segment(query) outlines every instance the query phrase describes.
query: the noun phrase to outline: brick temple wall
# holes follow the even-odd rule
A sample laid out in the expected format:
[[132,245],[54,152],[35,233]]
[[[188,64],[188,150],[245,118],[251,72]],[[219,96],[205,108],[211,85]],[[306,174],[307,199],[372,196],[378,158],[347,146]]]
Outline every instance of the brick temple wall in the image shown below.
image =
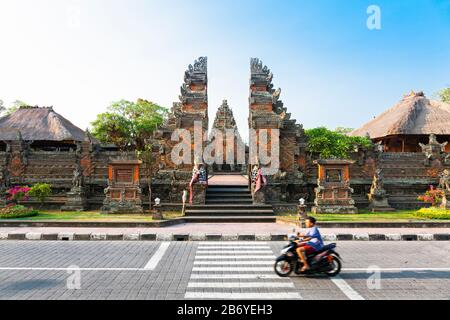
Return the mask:
[[[75,152],[58,152],[36,151],[31,150],[19,157],[17,151],[12,150],[8,152],[0,151],[0,169],[3,175],[9,175],[10,185],[32,185],[38,182],[48,183],[52,185],[54,193],[47,201],[49,207],[58,208],[66,202],[66,193],[71,189],[73,173],[78,163],[84,161],[88,163],[84,172],[89,206],[93,209],[101,207],[104,197],[103,191],[107,185],[109,161],[124,156],[119,151],[98,150],[89,154],[89,159]],[[436,185],[439,181],[439,174],[446,168],[450,168],[450,164],[439,160],[434,160],[427,164],[426,157],[423,153],[383,153],[378,156],[374,155],[363,157],[357,154],[352,155],[355,162],[350,168],[351,184],[355,191],[353,196],[359,208],[367,207],[368,203],[367,197],[376,168],[381,168],[383,172],[385,187],[389,195],[389,201],[393,207],[400,209],[415,208],[424,205],[417,201],[417,196],[424,193],[431,184]],[[307,196],[310,204],[314,199],[314,190],[317,178],[317,169],[312,163],[314,158],[305,155],[305,183],[302,187],[287,184],[284,188],[278,188],[274,192],[287,192],[286,202],[294,203],[298,201],[297,196]],[[153,197],[159,197],[165,202],[175,203],[180,202],[182,191],[187,185],[175,184],[168,175],[165,182],[157,181],[152,184]],[[144,204],[148,206],[148,179],[145,164],[141,168],[141,184]],[[131,152],[126,156],[132,160],[136,156]]]

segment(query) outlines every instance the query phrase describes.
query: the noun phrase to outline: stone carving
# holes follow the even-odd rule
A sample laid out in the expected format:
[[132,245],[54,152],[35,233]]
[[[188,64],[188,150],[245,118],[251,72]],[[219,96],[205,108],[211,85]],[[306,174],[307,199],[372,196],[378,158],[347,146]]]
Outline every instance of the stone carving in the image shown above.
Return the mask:
[[313,162],[318,165],[318,174],[317,187],[315,190],[315,205],[312,209],[312,213],[334,213],[351,214],[358,213],[358,210],[355,206],[355,202],[350,195],[355,191],[350,187],[349,166],[355,162],[347,160],[318,160]]
[[257,164],[252,167],[251,176],[251,191],[253,198],[253,203],[256,204],[262,204],[266,203],[266,193],[266,189],[268,182],[266,177],[264,176],[263,171],[259,164]]
[[65,204],[61,208],[62,211],[85,211],[87,208],[87,202],[86,193],[84,187],[84,179],[81,166],[77,164],[73,172],[72,187],[70,191],[66,193],[67,198]]
[[439,188],[446,191],[446,192],[450,192],[450,171],[447,169],[445,169],[440,175],[440,177]]
[[[250,62],[250,92],[249,107],[250,111],[249,120],[249,125],[254,131],[279,129],[280,161],[279,171],[286,173],[285,178],[269,176],[266,190],[267,202],[277,202],[284,199],[297,202],[299,199],[291,199],[290,195],[298,194],[305,183],[304,179],[296,179],[304,174],[300,171],[305,170],[306,156],[306,137],[302,125],[296,123],[296,119],[291,119],[291,114],[287,113],[287,109],[284,105],[281,99],[282,89],[274,89],[273,81],[273,74],[268,67],[264,65],[260,59],[256,58],[252,58]],[[250,159],[252,165],[256,164],[254,159]]]
[[141,194],[142,196],[142,191],[140,187],[140,171],[141,161],[135,160],[120,160],[112,160],[109,165],[109,172],[108,187],[104,190],[105,196],[102,209],[103,212],[112,214],[125,213],[143,213]]
[[445,153],[445,148],[448,143],[449,142],[439,143],[437,140],[436,135],[432,134],[429,137],[429,142],[427,145],[420,143],[419,144],[422,150],[422,151],[425,155],[426,156],[425,165],[429,166],[432,160],[436,160],[436,159],[440,160],[442,155]]
[[[233,113],[233,112],[229,106],[227,100],[223,100],[222,104],[218,109],[212,128],[209,139],[210,145],[213,145],[215,141],[219,136],[222,141],[222,149],[215,148],[211,156],[215,157],[221,163],[214,163],[212,167],[214,172],[240,172],[244,169],[241,163],[246,161],[238,152],[245,152],[245,145],[239,133]],[[233,133],[234,137],[232,142],[228,140],[230,131]]]
[[81,167],[78,165],[77,165],[73,172],[73,176],[72,183],[73,188],[81,188],[83,185],[83,176],[81,171]]
[[441,206],[441,208],[448,210],[450,210],[450,171],[449,169],[445,169],[440,175],[440,179],[438,188],[442,190],[443,192],[443,198]]
[[389,205],[388,200],[388,196],[386,191],[384,188],[384,184],[383,177],[381,169],[377,169],[373,179],[373,181],[370,192],[368,195],[370,204],[369,207],[373,212],[377,212],[394,211],[394,209]]

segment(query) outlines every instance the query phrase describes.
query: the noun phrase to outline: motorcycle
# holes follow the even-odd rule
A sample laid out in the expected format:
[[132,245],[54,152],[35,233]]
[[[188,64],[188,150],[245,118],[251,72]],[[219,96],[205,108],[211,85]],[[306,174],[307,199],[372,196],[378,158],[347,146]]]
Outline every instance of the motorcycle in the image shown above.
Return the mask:
[[310,267],[305,273],[300,271],[304,264],[300,261],[296,250],[297,248],[297,241],[303,239],[291,234],[289,237],[289,244],[282,249],[281,254],[275,261],[274,269],[277,275],[281,277],[288,277],[293,272],[298,275],[303,275],[324,274],[330,277],[335,277],[340,273],[342,265],[342,260],[339,254],[335,250],[337,246],[335,243],[330,244],[325,246],[320,250],[306,256],[308,262]]

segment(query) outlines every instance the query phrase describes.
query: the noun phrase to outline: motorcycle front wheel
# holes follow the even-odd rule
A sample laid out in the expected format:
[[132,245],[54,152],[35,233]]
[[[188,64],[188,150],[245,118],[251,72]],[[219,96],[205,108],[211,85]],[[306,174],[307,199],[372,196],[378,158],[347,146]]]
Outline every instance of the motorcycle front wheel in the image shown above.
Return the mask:
[[338,275],[340,273],[342,266],[342,264],[340,260],[337,256],[333,255],[332,257],[332,261],[330,263],[330,268],[325,272],[324,273],[330,277],[334,277]]
[[277,260],[274,266],[275,273],[279,276],[282,277],[288,277],[292,272],[294,268],[294,263],[289,261],[285,259],[280,259],[282,260]]

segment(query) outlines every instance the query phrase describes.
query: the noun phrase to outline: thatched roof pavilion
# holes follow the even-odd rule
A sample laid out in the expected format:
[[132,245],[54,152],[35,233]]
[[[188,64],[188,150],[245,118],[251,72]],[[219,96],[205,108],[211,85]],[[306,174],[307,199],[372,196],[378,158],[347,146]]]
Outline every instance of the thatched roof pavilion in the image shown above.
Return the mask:
[[52,107],[22,107],[11,114],[0,118],[0,141],[14,141],[20,139],[27,141],[32,141],[36,145],[49,145],[56,146],[73,145],[78,142],[82,142],[86,137],[86,132],[73,124],[68,120],[54,111]]
[[[413,92],[406,96],[397,104],[366,124],[350,133],[353,136],[369,136],[375,142],[381,142],[385,147],[385,151],[392,152],[421,152],[420,143],[428,144],[429,134],[435,134],[438,141],[442,143],[450,140],[450,104],[438,101],[430,100],[426,98],[423,92]],[[449,149],[450,143],[447,147]]]

